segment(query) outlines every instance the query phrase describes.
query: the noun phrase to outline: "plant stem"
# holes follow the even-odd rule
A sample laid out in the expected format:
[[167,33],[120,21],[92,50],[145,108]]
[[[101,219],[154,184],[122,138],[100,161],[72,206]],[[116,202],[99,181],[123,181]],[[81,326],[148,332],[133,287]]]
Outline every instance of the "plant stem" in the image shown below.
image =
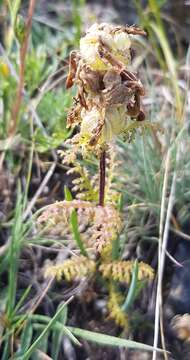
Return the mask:
[[32,25],[32,19],[36,3],[36,0],[30,0],[28,9],[28,13],[26,21],[25,30],[25,35],[22,43],[20,49],[20,58],[19,75],[19,79],[16,96],[15,97],[15,101],[13,105],[12,112],[11,110],[12,119],[9,130],[9,134],[11,137],[15,135],[17,125],[17,121],[19,116],[20,110],[22,104],[24,85],[24,84],[25,62],[28,48],[28,45],[29,37]]
[[106,152],[104,149],[101,153],[100,157],[99,170],[99,204],[100,206],[104,206],[105,188],[105,172],[106,156]]

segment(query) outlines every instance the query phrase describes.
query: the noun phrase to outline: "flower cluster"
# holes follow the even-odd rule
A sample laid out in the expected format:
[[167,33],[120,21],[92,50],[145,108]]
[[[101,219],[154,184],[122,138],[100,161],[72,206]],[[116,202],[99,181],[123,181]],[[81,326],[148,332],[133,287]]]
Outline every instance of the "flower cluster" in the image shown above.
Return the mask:
[[144,89],[142,84],[135,73],[130,71],[131,63],[131,57],[133,38],[136,35],[144,35],[145,33],[140,29],[136,27],[120,27],[104,23],[102,24],[94,24],[80,41],[80,48],[79,52],[73,51],[70,56],[70,67],[66,85],[69,89],[74,83],[77,85],[78,91],[74,104],[68,115],[68,127],[80,123],[80,135],[76,137],[73,141],[77,140],[80,145],[88,146],[92,147],[103,146],[111,141],[113,137],[124,132],[130,121],[139,121],[144,120],[144,114],[140,107],[140,96],[144,95]]

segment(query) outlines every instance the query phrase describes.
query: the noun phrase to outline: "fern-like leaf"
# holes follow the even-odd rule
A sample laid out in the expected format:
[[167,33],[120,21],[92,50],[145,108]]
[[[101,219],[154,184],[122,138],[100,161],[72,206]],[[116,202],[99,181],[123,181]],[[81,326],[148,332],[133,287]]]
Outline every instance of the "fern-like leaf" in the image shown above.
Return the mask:
[[127,314],[123,311],[121,307],[124,300],[124,298],[121,293],[117,292],[114,286],[110,286],[109,298],[108,301],[107,306],[109,313],[109,318],[114,320],[117,325],[122,327],[126,329],[128,328],[129,324],[128,318]]
[[46,267],[45,272],[45,277],[50,276],[55,276],[58,281],[64,278],[68,281],[78,280],[89,277],[90,276],[95,273],[96,267],[96,262],[84,256],[76,256],[63,262],[63,263]]
[[119,212],[111,205],[104,206],[106,207],[97,206],[91,202],[80,200],[65,201],[65,200],[49,205],[39,217],[38,219],[38,223],[42,228],[44,227],[48,234],[57,234],[64,232],[64,236],[72,235],[70,227],[70,217],[74,208],[77,212],[77,217],[82,240],[86,245],[92,247],[96,252],[101,253],[105,247],[109,247],[116,238],[122,229],[122,223]]
[[[102,274],[103,277],[109,279],[129,284],[130,282],[133,269],[134,261],[115,261],[108,263],[104,263],[100,265],[99,269]],[[138,265],[138,280],[152,280],[154,276],[154,272],[151,266],[141,261]]]

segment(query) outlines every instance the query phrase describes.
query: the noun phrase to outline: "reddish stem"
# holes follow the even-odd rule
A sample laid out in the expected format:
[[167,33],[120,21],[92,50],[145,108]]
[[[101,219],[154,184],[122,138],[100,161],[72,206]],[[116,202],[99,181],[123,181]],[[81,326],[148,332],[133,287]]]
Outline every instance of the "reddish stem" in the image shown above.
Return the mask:
[[20,108],[22,103],[23,94],[24,86],[24,81],[25,63],[28,46],[28,42],[32,24],[32,19],[35,7],[36,1],[37,0],[30,0],[29,5],[25,28],[25,35],[20,50],[20,58],[19,75],[19,79],[16,96],[15,101],[13,105],[12,112],[12,119],[9,130],[9,134],[10,136],[14,136],[16,130],[18,117],[19,117]]
[[106,152],[107,151],[103,150],[100,156],[99,171],[99,204],[100,206],[104,206],[105,190],[105,177],[106,159]]

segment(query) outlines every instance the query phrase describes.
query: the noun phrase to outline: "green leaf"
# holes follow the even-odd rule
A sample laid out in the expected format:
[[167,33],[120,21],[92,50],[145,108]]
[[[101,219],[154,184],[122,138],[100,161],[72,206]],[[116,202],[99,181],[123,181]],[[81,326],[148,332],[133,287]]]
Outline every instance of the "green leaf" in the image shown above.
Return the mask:
[[[48,340],[50,332],[47,332],[46,336],[43,337],[43,338],[38,345],[37,349],[33,352],[31,356],[31,360],[42,360],[42,356],[41,355],[42,353],[46,354],[48,350]],[[38,336],[40,333],[40,329],[38,333],[37,331]]]
[[72,201],[73,199],[72,195],[68,187],[66,186],[64,186],[64,191],[65,199],[68,201]]
[[16,17],[15,25],[14,32],[15,30],[15,35],[20,44],[22,45],[24,39],[26,34],[26,29],[25,22],[24,18],[20,15],[18,14]]
[[62,305],[48,324],[42,332],[30,347],[23,356],[18,360],[28,360],[34,351],[35,351],[42,340],[47,334],[51,329],[53,325],[54,325],[57,320],[57,319],[60,315],[66,306],[66,305],[72,301],[73,297],[70,298],[70,299],[63,304]]
[[138,262],[136,259],[133,268],[132,278],[129,289],[126,299],[122,307],[122,310],[126,312],[128,311],[133,304],[136,296],[136,292],[138,279]]
[[23,209],[21,189],[19,183],[18,190],[17,201],[16,206],[14,220],[11,233],[11,238],[8,257],[9,255],[9,278],[8,289],[7,310],[6,308],[7,316],[11,322],[12,318],[14,310],[16,296],[17,276],[18,266],[18,262],[20,251],[21,244],[24,238],[24,230],[22,214],[23,214]]
[[63,335],[64,335],[64,327],[66,323],[67,319],[68,309],[66,306],[64,309],[57,320],[64,326],[61,327],[63,328],[59,330],[56,328],[53,329],[52,338],[52,347],[51,356],[53,360],[57,360],[59,353],[61,343]]
[[[74,336],[68,328],[58,321],[57,321],[53,324],[52,329],[52,330],[56,329],[58,332],[63,331],[64,335],[69,337],[68,338],[76,345],[78,346],[82,345],[80,343]],[[31,316],[31,320],[34,321],[34,320],[38,322],[38,323],[33,323],[34,330],[35,329],[43,329],[45,325],[44,324],[40,324],[39,322],[49,323],[49,322],[51,319],[47,316],[41,315],[37,315],[35,314]]]
[[170,80],[175,94],[176,102],[176,108],[178,112],[179,119],[182,113],[182,100],[179,87],[178,84],[178,79],[176,69],[176,63],[173,54],[166,36],[164,31],[162,27],[158,27],[157,25],[152,22],[151,21],[150,26],[156,35],[160,43],[162,50],[164,54],[166,63],[170,74]]
[[[77,213],[75,209],[74,208],[71,214],[70,221],[70,222],[72,230],[73,235],[77,245],[79,248],[82,255],[87,256],[89,256],[88,255],[82,240],[81,237],[79,230],[78,224],[78,220]],[[65,186],[64,189],[65,195],[65,199],[68,201],[72,201],[72,195],[69,189]]]
[[41,129],[37,129],[34,136],[34,139],[37,151],[41,152],[42,153],[52,149],[56,148],[62,144],[69,136],[72,133],[64,129],[60,131],[52,134],[52,136],[44,135]]
[[33,332],[33,330],[32,325],[30,320],[28,320],[22,332],[20,346],[20,352],[17,354],[20,356],[28,349],[31,343]]
[[114,346],[121,347],[125,347],[129,349],[137,349],[147,351],[151,351],[151,352],[155,350],[159,352],[161,352],[164,350],[160,349],[156,348],[156,349],[149,345],[148,345],[134,341],[116,337],[99,333],[86,330],[78,328],[68,326],[68,329],[76,336],[78,336],[88,341],[91,341],[97,343],[101,345]]
[[14,316],[16,313],[22,305],[24,301],[27,297],[31,289],[32,285],[29,285],[25,290],[23,293],[23,294],[17,304],[14,310]]
[[124,198],[123,194],[120,194],[119,197],[118,206],[117,204],[118,210],[121,214],[123,210],[124,208],[124,204],[125,206],[124,202]]
[[76,242],[79,248],[82,255],[87,256],[88,256],[87,252],[82,241],[81,236],[79,230],[77,214],[76,210],[74,209],[71,214],[71,218],[70,219],[73,235]]
[[118,237],[116,239],[112,241],[112,258],[113,260],[117,260],[119,258],[120,252],[120,236],[116,236]]

